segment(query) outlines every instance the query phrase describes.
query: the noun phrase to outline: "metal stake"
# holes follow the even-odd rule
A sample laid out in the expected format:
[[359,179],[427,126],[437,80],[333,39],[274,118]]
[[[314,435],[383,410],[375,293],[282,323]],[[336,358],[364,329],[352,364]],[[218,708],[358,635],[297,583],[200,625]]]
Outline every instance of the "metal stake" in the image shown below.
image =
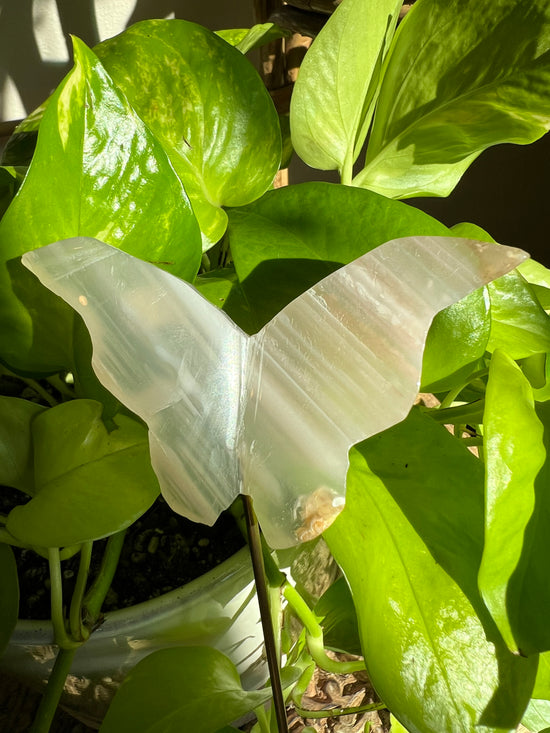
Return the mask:
[[278,657],[273,626],[271,619],[265,572],[261,544],[259,524],[253,509],[251,496],[242,495],[252,563],[261,617],[268,666],[271,682],[274,706],[279,733],[288,733],[287,717],[281,682]]

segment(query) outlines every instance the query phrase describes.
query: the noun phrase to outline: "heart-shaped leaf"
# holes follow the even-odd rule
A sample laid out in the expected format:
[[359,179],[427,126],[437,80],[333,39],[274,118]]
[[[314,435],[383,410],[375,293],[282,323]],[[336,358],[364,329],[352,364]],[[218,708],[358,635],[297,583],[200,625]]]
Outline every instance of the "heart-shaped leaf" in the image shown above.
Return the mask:
[[50,100],[41,123],[37,150],[22,187],[0,223],[0,334],[3,360],[22,371],[49,372],[71,367],[72,312],[58,299],[53,297],[21,267],[18,258],[25,252],[66,237],[88,234],[165,267],[178,276],[193,280],[200,261],[200,239],[197,224],[181,183],[161,145],[137,116],[122,93],[116,87],[92,52],[75,38],[75,66]]
[[177,647],[164,649],[148,655],[131,670],[123,682],[110,706],[105,719],[100,729],[101,733],[121,733],[126,730],[135,733],[181,733],[184,729],[195,733],[212,733],[268,701],[271,697],[271,690],[245,691],[242,687],[236,668],[221,652],[209,647]]
[[221,206],[240,206],[255,200],[269,188],[277,171],[281,155],[281,142],[277,114],[267,91],[255,69],[239,51],[204,27],[182,20],[153,20],[138,23],[117,36],[100,44],[95,50],[109,72],[142,118],[163,144],[191,200],[203,234],[203,248],[207,249],[223,235],[228,221]]
[[74,400],[45,411],[33,421],[32,430],[35,447],[35,474],[36,494],[30,502],[11,511],[7,521],[7,528],[13,535],[26,544],[47,547],[67,546],[105,537],[128,526],[152,505],[159,492],[158,483],[151,467],[146,429],[138,422],[120,414],[114,420],[116,428],[109,433],[101,420],[102,404],[89,400]]

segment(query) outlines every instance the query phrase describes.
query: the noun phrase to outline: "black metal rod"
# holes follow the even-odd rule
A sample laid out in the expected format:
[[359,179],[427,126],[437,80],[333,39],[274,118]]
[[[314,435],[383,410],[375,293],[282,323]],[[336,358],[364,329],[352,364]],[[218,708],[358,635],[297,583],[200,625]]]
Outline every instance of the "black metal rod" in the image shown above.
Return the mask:
[[286,711],[281,682],[278,656],[273,625],[271,618],[265,572],[262,551],[259,524],[253,509],[251,496],[242,495],[249,542],[249,546],[257,592],[264,638],[268,666],[271,682],[274,706],[279,733],[288,733],[288,727]]

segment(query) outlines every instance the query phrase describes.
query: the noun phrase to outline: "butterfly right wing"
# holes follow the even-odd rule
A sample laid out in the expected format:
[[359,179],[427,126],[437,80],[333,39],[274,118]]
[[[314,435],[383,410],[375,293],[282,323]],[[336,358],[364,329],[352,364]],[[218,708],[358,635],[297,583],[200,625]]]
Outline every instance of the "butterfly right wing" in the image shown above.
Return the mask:
[[447,237],[410,237],[385,243],[333,273],[290,303],[251,340],[241,455],[244,490],[253,496],[257,514],[270,546],[280,548],[313,538],[327,528],[343,507],[350,446],[405,419],[418,393],[424,346],[432,319],[439,311],[518,265],[527,255],[517,249]]
[[148,424],[152,463],[165,497],[175,511],[196,521],[212,524],[239,492],[239,472],[235,450],[242,381],[248,338],[228,317],[205,299],[189,284],[116,248],[90,238],[79,237],[58,242],[25,254],[22,262],[51,290],[68,302],[84,319],[93,343],[93,368],[102,384]]

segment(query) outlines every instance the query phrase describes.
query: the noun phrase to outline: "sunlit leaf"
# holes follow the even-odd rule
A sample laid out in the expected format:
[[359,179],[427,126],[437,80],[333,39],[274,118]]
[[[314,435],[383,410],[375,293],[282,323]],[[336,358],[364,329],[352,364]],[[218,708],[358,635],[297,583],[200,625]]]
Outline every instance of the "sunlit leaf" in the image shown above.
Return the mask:
[[541,137],[550,128],[550,6],[546,0],[513,3],[489,0],[419,0],[407,15],[397,32],[389,53],[367,155],[367,166],[354,178],[354,184],[367,187],[391,197],[406,197],[422,195],[448,195],[472,161],[487,147],[502,142],[529,143]]
[[351,452],[346,509],[324,536],[350,584],[358,616],[361,641],[369,675],[377,691],[392,712],[411,733],[469,733],[473,730],[490,731],[515,729],[530,696],[536,672],[536,659],[526,660],[509,653],[483,606],[477,587],[477,571],[483,543],[483,467],[477,459],[441,426],[414,410],[404,422],[367,441]]
[[158,483],[151,467],[146,428],[136,421],[122,415],[115,417],[115,429],[109,433],[101,420],[102,407],[100,403],[89,400],[74,400],[45,411],[33,421],[32,430],[35,447],[35,481],[37,493],[27,504],[14,508],[8,516],[7,528],[16,537],[27,544],[45,547],[59,547],[101,538],[127,527],[152,505],[159,492]]
[[[536,478],[547,457],[543,440],[543,426],[536,413],[531,386],[517,365],[502,352],[496,351],[491,361],[484,414],[486,481],[485,544],[479,575],[479,586],[483,598],[510,650],[527,654],[550,649],[550,629],[540,609],[550,608],[550,589],[545,580],[547,569],[544,544],[549,544],[545,551],[550,553],[550,541],[542,518],[547,517],[541,482],[546,485],[547,473]],[[533,514],[538,494],[537,517]],[[527,526],[531,522],[532,526],[526,535]]]
[[550,318],[541,307],[530,286],[518,272],[512,272],[487,285],[491,306],[491,330],[487,349],[492,352],[496,349],[501,349],[514,359],[520,359],[531,355],[550,351]]
[[521,723],[528,728],[530,733],[548,733],[550,730],[550,700],[542,699],[532,699],[529,704]]
[[278,169],[281,155],[281,142],[277,114],[263,82],[250,62],[237,50],[206,28],[183,20],[153,20],[137,23],[119,35],[100,44],[95,50],[109,72],[142,118],[162,143],[191,200],[203,234],[203,248],[207,249],[223,235],[228,221],[221,206],[240,206],[255,200],[269,188]]
[[292,142],[297,153],[307,164],[315,168],[340,170],[344,182],[351,182],[351,168],[364,140],[369,119],[369,107],[375,93],[381,59],[387,50],[401,3],[394,0],[345,0],[336,9],[322,29],[304,58],[291,100],[291,120]]
[[94,236],[145,259],[153,261],[181,277],[194,279],[200,260],[200,239],[197,224],[181,183],[161,146],[115,86],[95,56],[79,41],[75,39],[75,65],[48,104],[40,127],[38,147],[22,187],[0,223],[0,330],[2,358],[13,367],[26,371],[49,372],[72,367],[72,311],[49,293],[20,265],[18,258],[23,253],[63,238],[83,234]]

